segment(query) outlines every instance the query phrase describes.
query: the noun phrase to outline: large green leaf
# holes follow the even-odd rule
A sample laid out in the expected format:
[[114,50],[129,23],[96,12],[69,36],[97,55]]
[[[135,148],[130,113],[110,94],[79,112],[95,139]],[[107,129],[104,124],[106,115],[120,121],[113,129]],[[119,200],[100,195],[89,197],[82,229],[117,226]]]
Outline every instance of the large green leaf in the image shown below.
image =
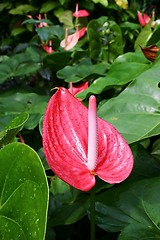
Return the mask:
[[46,3],[45,1],[41,7],[40,12],[41,13],[46,13],[52,10],[56,7],[57,7],[58,3],[56,2],[50,1],[46,1]]
[[122,33],[121,29],[118,24],[114,21],[108,21],[109,25],[109,27],[110,35],[108,36],[109,40],[108,51],[108,58],[109,62],[113,62],[116,58],[117,57],[123,54],[124,42],[124,41],[122,37]]
[[160,216],[159,212],[160,206],[159,198],[160,188],[160,177],[157,178],[149,179],[136,182],[132,184],[125,184],[118,188],[114,188],[106,192],[99,195],[96,200],[96,222],[99,226],[105,230],[114,231],[121,231],[118,240],[136,240],[143,239],[147,240],[152,239],[160,239]]
[[54,52],[51,54],[47,55],[44,59],[44,63],[46,67],[50,66],[54,72],[55,72],[63,68],[69,63],[70,57],[72,53],[68,51],[66,52]]
[[39,65],[40,60],[40,56],[32,49],[34,48],[28,48],[25,53],[23,53],[17,54],[12,57],[10,57],[6,59],[0,63],[0,83],[3,83],[5,80],[16,77],[24,77],[34,73],[40,68],[40,63]]
[[135,42],[135,50],[139,49],[141,47],[139,46],[144,47],[145,47],[147,43],[151,37],[153,33],[152,30],[151,25],[150,27],[150,23],[149,23],[143,28],[142,29]]
[[81,81],[86,79],[87,80],[91,79],[92,78],[98,76],[103,76],[106,71],[109,67],[109,65],[105,63],[94,64],[94,65],[85,61],[77,65],[73,66],[67,66],[59,71],[57,73],[57,77],[61,79],[63,79],[67,82],[73,82],[73,83]]
[[146,71],[139,75],[135,81],[134,81],[118,96],[109,100],[101,106],[98,113],[100,117],[112,123],[126,139],[128,143],[132,143],[158,134],[160,133],[160,90],[158,86],[160,79],[159,80],[160,72],[160,61],[156,61],[150,69]]
[[73,19],[72,12],[69,10],[64,11],[64,9],[60,8],[59,9],[54,11],[54,15],[59,19],[59,23],[60,21],[64,26],[66,28],[72,28],[74,27],[73,23]]
[[58,40],[60,41],[64,36],[64,30],[61,26],[57,25],[53,25],[51,26],[39,28],[36,28],[35,30],[40,38],[41,40],[41,42],[45,42],[49,40],[50,39],[54,39],[53,43],[54,43],[53,45],[55,45],[55,39],[56,40],[60,39]]
[[108,0],[91,0],[95,3],[99,3],[106,7],[108,6]]
[[24,5],[19,5],[15,8],[10,10],[9,13],[15,15],[25,15],[30,12],[35,10],[37,9],[32,6],[33,5],[26,4],[22,4]]
[[100,35],[99,37],[98,29],[101,27],[98,21],[96,20],[91,20],[88,25],[87,28],[87,33],[89,41],[89,48],[91,60],[92,58],[95,61],[97,61],[101,52],[101,46],[102,48],[101,44]]
[[142,53],[130,53],[132,52],[124,54],[118,57],[111,66],[105,77],[101,77],[96,79],[91,85],[89,85],[91,86],[81,93],[76,96],[82,99],[83,99],[89,94],[99,94],[106,88],[117,86],[122,86],[128,83],[133,80],[139,75],[146,70],[152,65],[148,64],[148,60],[145,59]]
[[25,125],[26,128],[31,129],[35,128],[39,122],[39,121],[41,117],[44,113],[49,97],[50,96],[41,96],[34,93],[22,93],[18,92],[16,93],[7,95],[5,94],[1,94],[0,103],[1,108],[0,110],[0,114],[1,118],[0,121],[0,125],[3,125],[6,120],[9,124],[9,121],[22,112],[26,112],[29,113],[29,118]]
[[35,239],[40,240],[44,240],[45,238],[46,223],[48,202],[48,189],[46,177],[41,161],[35,151],[28,146],[24,144],[18,143],[12,143],[7,145],[0,150],[0,239],[16,239],[25,240],[23,239],[31,240]]
[[24,124],[27,120],[28,119],[28,115],[27,113],[23,113],[21,114],[15,118],[6,126],[5,127],[1,132],[0,130],[0,147],[1,147],[6,144],[11,142],[19,131],[20,131]]
[[131,147],[134,158],[134,167],[129,177],[126,181],[132,182],[146,178],[151,178],[160,176],[160,164],[153,156],[149,154],[145,148],[140,144],[134,144]]

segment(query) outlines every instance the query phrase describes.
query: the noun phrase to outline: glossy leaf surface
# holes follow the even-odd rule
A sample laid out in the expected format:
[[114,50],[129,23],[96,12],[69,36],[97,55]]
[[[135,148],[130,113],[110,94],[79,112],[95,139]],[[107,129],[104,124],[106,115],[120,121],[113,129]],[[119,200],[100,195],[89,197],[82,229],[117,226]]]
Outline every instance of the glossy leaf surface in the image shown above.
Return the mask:
[[[105,75],[105,76],[97,78],[90,86],[88,89],[87,89],[82,93],[77,96],[81,98],[82,99],[83,99],[89,94],[99,94],[106,88],[110,88],[116,86],[122,86],[132,81],[133,80],[150,67],[149,61],[144,57],[142,53],[127,53],[123,55],[118,57],[111,66],[109,70]],[[120,72],[124,72],[121,75]]]
[[149,179],[135,182],[130,184],[125,184],[118,189],[113,189],[103,194],[98,196],[96,202],[96,221],[99,226],[106,230],[113,231],[121,231],[118,240],[149,239],[160,239],[160,230],[159,226],[160,224],[159,209],[160,205],[159,201],[160,181],[160,177],[157,178]]
[[28,118],[28,114],[27,113],[23,113],[19,115],[19,116],[15,118],[6,126],[5,127],[1,132],[0,130],[0,147],[4,146],[5,144],[9,143],[13,140],[16,135],[20,130],[23,126],[25,122],[26,122]]
[[160,68],[160,61],[157,61],[152,67],[137,77],[137,79],[132,83],[118,96],[108,101],[100,107],[99,112],[99,116],[108,121],[112,123],[125,138],[129,144],[152,136],[160,134],[160,113],[159,109],[160,105],[160,90],[158,86],[160,79],[159,80]]
[[102,63],[91,65],[93,64],[84,61],[80,64],[78,64],[74,66],[66,66],[66,67],[62,69],[57,72],[57,77],[61,79],[63,79],[67,82],[71,82],[75,83],[81,81],[85,79],[89,80],[91,77],[91,79],[95,76],[103,76],[106,71],[109,67],[109,65]]
[[[38,124],[42,114],[44,113],[47,104],[48,98],[47,96],[37,95],[39,94],[33,93],[24,93],[19,92],[13,93],[12,92],[7,95],[5,94],[1,94],[0,102],[1,108],[1,114],[6,112],[8,114],[3,115],[0,119],[0,125],[5,125],[10,122],[13,118],[20,114],[20,113],[25,112],[29,113],[29,118],[25,124],[26,128],[30,129],[34,128]],[[9,102],[10,104],[7,103]]]
[[29,75],[34,74],[40,67],[39,62],[40,60],[38,55],[34,49],[30,48],[27,49],[25,53],[16,54],[14,57],[9,57],[0,62],[0,83],[2,83],[7,80],[11,78],[20,77],[24,78],[24,75],[28,76]]
[[24,144],[18,143],[12,143],[7,145],[0,150],[0,194],[1,198],[0,205],[0,239],[18,239],[22,240],[26,239],[31,240],[43,240],[45,235],[46,221],[47,210],[48,202],[48,188],[45,173],[40,160],[37,154],[31,148]]
[[118,183],[126,179],[132,170],[133,164],[133,157],[129,147],[121,136],[112,125],[98,118],[98,155],[96,168],[95,168],[93,173],[89,171],[87,163],[88,139],[88,110],[82,103],[71,95],[67,89],[63,88],[59,88],[57,92],[52,97],[49,102],[44,118],[43,127],[43,141],[44,151],[48,162],[51,168],[57,176],[59,176],[64,181],[78,189],[86,191],[92,188],[95,184],[95,175],[98,175],[100,178],[109,183]]

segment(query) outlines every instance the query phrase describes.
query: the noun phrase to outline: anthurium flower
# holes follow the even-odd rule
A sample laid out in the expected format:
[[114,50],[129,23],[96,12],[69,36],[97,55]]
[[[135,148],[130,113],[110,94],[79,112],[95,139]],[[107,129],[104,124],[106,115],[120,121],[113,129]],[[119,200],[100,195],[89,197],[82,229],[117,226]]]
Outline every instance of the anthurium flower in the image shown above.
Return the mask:
[[70,84],[70,88],[68,90],[71,94],[75,96],[76,94],[80,93],[86,89],[88,88],[88,80],[87,82],[76,84],[74,87],[72,81]]
[[74,33],[70,35],[68,35],[68,29],[66,29],[65,39],[61,41],[60,46],[64,48],[65,50],[69,50],[73,48],[77,43],[80,38],[83,37],[86,31],[86,27],[84,27],[81,29],[79,31],[77,26],[75,33]]
[[48,163],[50,167],[57,176],[72,186],[80,190],[87,191],[91,189],[96,184],[95,176],[97,176],[103,180],[111,184],[119,183],[128,177],[133,167],[133,157],[129,146],[123,138],[111,124],[101,119],[96,116],[96,98],[92,95],[89,100],[89,110],[65,88],[59,88],[55,94],[51,97],[46,110],[43,123],[43,133],[42,131],[44,152]]
[[78,10],[79,6],[77,2],[76,7],[76,9],[74,13],[73,12],[73,16],[77,18],[81,17],[85,17],[89,16],[89,12],[88,12],[85,10]]
[[[37,27],[39,28],[44,27],[48,27],[48,24],[45,22],[40,22]],[[42,17],[40,13],[37,18],[39,19],[37,20],[42,20]]]
[[[40,28],[44,27],[48,27],[48,24],[45,22],[41,22],[37,25],[35,25],[35,27]],[[41,14],[38,14],[37,18],[39,19],[37,20],[42,20],[42,18]],[[32,19],[34,18],[30,15],[26,15],[28,16],[28,18]]]
[[46,45],[42,44],[42,47],[44,50],[45,51],[49,54],[53,53],[54,51],[54,49],[52,47],[52,42],[50,39],[49,44],[50,45]]
[[139,23],[140,23],[143,28],[148,22],[149,22],[151,18],[146,14],[144,12],[143,16],[142,13],[139,11],[137,11]]

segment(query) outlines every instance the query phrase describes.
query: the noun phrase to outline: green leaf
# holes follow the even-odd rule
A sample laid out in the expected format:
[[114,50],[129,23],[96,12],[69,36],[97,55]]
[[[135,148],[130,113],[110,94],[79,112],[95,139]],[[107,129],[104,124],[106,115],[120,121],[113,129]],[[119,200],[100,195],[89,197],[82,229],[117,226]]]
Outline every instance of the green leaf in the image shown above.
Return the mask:
[[81,63],[77,65],[71,66],[65,66],[64,68],[57,72],[57,76],[58,78],[63,79],[67,82],[71,82],[75,83],[86,79],[89,80],[89,78],[93,78],[99,76],[103,76],[107,69],[108,69],[109,65],[105,63],[101,63],[92,65],[93,64],[84,62]]
[[29,75],[35,73],[40,67],[38,60],[40,61],[40,55],[39,58],[35,60],[37,60],[37,62],[34,61],[33,54],[35,55],[35,52],[32,48],[32,53],[31,55],[27,49],[25,53],[21,53],[7,59],[6,59],[0,63],[0,83],[2,83],[6,80],[10,78],[17,77],[24,77],[25,75]]
[[147,43],[151,37],[153,33],[152,34],[152,30],[150,24],[148,24],[143,28],[142,29],[135,42],[134,48],[136,49],[134,50],[138,50],[140,47],[144,47],[148,44]]
[[36,10],[32,5],[26,4],[22,4],[24,5],[19,5],[15,8],[10,10],[9,13],[13,15],[25,15],[32,11]]
[[117,188],[114,188],[106,192],[99,195],[96,200],[96,223],[103,229],[109,231],[121,231],[118,240],[128,240],[151,239],[160,239],[160,227],[159,229],[160,221],[159,209],[160,207],[159,197],[160,185],[160,178],[154,178],[136,182],[132,184],[125,184]]
[[158,161],[150,154],[148,152],[141,144],[133,144],[133,147],[131,144],[131,148],[134,158],[134,167],[129,178],[125,181],[129,181],[132,182],[146,178],[149,178],[158,177],[160,172],[160,165]]
[[153,144],[151,152],[152,156],[159,161],[160,161],[160,138],[156,140]]
[[17,117],[12,120],[7,126],[6,125],[4,130],[0,132],[0,148],[5,145],[11,142],[17,134],[21,129],[27,120],[29,116],[27,113],[23,113],[21,114]]
[[47,1],[48,2],[44,2],[40,10],[40,13],[46,13],[52,10],[56,7],[57,7],[58,3],[57,5],[57,2]]
[[45,238],[46,222],[47,218],[48,196],[48,187],[46,178],[44,170],[42,166],[41,161],[35,151],[28,146],[24,144],[18,143],[12,143],[7,145],[0,150],[0,194],[1,198],[0,205],[0,239],[18,239],[22,240],[27,239],[44,240]]
[[159,23],[158,25],[155,29],[154,27],[153,33],[151,37],[147,43],[148,46],[155,44],[159,41],[160,29]]
[[1,13],[4,9],[8,9],[11,8],[11,4],[9,3],[0,3],[0,11]]
[[74,27],[73,22],[73,20],[72,11],[67,10],[67,11],[62,10],[64,9],[59,9],[55,11],[54,12],[55,16],[59,19],[60,23],[64,24],[64,27],[67,28],[72,28]]
[[12,29],[11,34],[12,36],[16,36],[25,32],[27,30],[25,28],[19,27],[20,28],[16,28]]
[[101,106],[98,113],[100,117],[112,123],[126,139],[128,143],[132,143],[153,136],[160,134],[160,91],[158,86],[160,79],[159,80],[160,70],[160,60],[154,63],[151,68],[145,71],[141,74],[118,96],[109,100]]
[[67,65],[68,65],[68,63],[70,59],[70,57],[72,53],[68,51],[66,52],[54,52],[51,54],[47,55],[44,59],[44,63],[46,67],[51,66],[53,71],[55,72],[63,68]]
[[54,38],[56,38],[60,40],[61,39],[64,37],[64,30],[61,26],[57,25],[52,26],[39,28],[37,28],[35,29],[42,42],[44,42]]
[[68,1],[64,0],[59,0],[60,4],[62,5],[66,2]]
[[99,3],[106,7],[108,6],[108,0],[91,0],[95,3]]
[[0,125],[4,126],[3,125],[3,123],[7,121],[8,122],[16,116],[22,112],[26,112],[29,113],[29,118],[25,125],[25,128],[32,129],[36,127],[41,117],[44,113],[49,97],[50,96],[41,96],[34,93],[21,93],[17,92],[17,93],[6,95],[1,94],[0,102],[1,108],[1,114]]
[[130,82],[136,78],[139,75],[150,67],[149,63],[148,65],[148,60],[146,60],[141,52],[137,53],[127,53],[122,55],[117,58],[111,66],[105,77],[101,77],[96,79],[86,90],[76,96],[82,99],[83,99],[89,94],[100,94],[107,86],[107,88],[117,86],[122,86]]
[[97,20],[91,20],[88,25],[87,28],[87,33],[89,41],[89,48],[91,60],[92,59],[94,60],[97,61],[101,52],[101,42],[100,37],[98,33],[98,28],[100,28],[100,25]]
[[109,39],[110,41],[108,49],[108,58],[110,62],[113,62],[118,56],[123,54],[124,42],[123,38],[122,37],[122,33],[121,29],[118,24],[114,21],[108,21],[109,23],[110,34]]

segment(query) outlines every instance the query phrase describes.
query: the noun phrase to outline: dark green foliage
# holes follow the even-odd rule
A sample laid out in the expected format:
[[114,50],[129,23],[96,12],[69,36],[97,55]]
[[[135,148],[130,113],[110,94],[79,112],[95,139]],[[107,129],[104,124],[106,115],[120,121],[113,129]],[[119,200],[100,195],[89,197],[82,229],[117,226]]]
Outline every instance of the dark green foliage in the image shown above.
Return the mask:
[[[43,117],[47,104],[55,89],[60,86],[68,88],[71,82],[75,85],[88,81],[89,88],[76,95],[87,106],[89,96],[93,94],[97,97],[98,116],[114,125],[130,145],[135,159],[135,164],[132,172],[128,179],[121,184],[111,185],[97,179],[96,189],[96,240],[108,239],[113,240],[160,239],[160,214],[159,210],[160,176],[160,63],[159,51],[154,62],[149,61],[143,54],[140,48],[155,44],[159,47],[160,25],[155,25],[150,22],[142,28],[137,19],[137,10],[152,15],[152,11],[155,10],[155,21],[160,17],[160,5],[158,0],[130,1],[127,9],[117,5],[115,0],[104,0],[78,1],[80,9],[85,9],[91,14],[87,17],[77,20],[71,15],[75,10],[77,1],[61,0],[52,1],[24,0],[11,0],[7,2],[2,0],[0,6],[0,128],[0,239],[53,240],[86,240],[90,239],[90,192],[84,193],[74,189],[66,183],[62,182],[49,168],[44,155],[42,145],[42,131]],[[67,52],[60,44],[65,37],[67,27],[69,36],[75,32],[77,25],[79,29],[87,27],[86,34]],[[50,194],[48,210],[48,190]]]

